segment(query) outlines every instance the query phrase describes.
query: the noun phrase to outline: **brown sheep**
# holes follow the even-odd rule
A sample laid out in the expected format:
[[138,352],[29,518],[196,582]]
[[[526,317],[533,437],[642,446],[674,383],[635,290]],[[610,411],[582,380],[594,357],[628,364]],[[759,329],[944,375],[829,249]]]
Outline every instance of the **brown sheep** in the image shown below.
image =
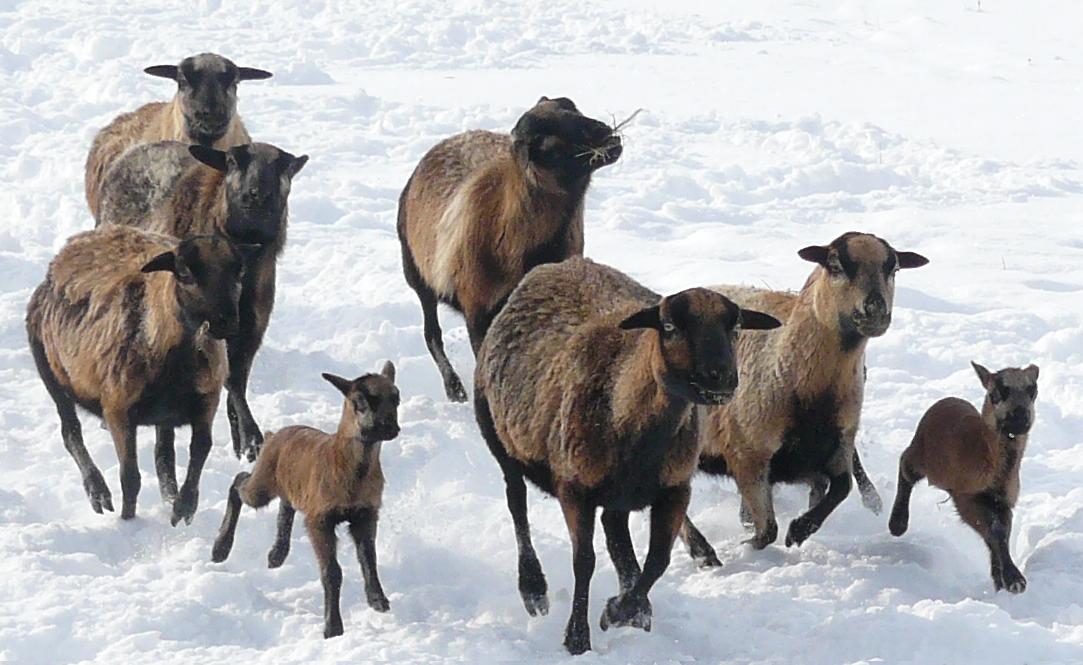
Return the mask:
[[[220,237],[200,236],[179,242],[170,237],[126,227],[110,227],[74,235],[52,261],[44,282],[36,289],[28,305],[27,326],[30,347],[39,373],[58,411],[64,445],[77,463],[94,512],[113,511],[110,491],[84,446],[76,404],[102,418],[112,436],[118,454],[123,495],[121,518],[130,519],[135,515],[140,476],[136,459],[136,426],[154,425],[159,434],[155,457],[162,499],[173,502],[172,523],[190,522],[197,506],[199,479],[211,445],[211,426],[227,371],[223,339],[237,331],[242,256],[236,247]],[[173,427],[192,426],[191,455],[186,479],[178,494],[174,468]]]
[[399,197],[398,226],[406,281],[419,297],[423,311],[425,342],[441,373],[448,399],[463,403],[467,397],[461,381],[445,354],[437,311],[439,301],[463,313],[475,355],[491,321],[512,289],[532,267],[583,254],[583,202],[593,171],[617,161],[622,151],[621,139],[610,126],[582,115],[570,99],[544,97],[518,121],[510,135],[485,131],[469,131],[441,141],[422,158]]
[[899,537],[908,529],[910,497],[914,484],[925,478],[932,485],[948,492],[962,520],[980,535],[990,551],[992,576],[996,590],[1006,589],[1013,594],[1026,590],[1026,580],[1012,560],[1009,547],[1014,508],[1020,489],[1020,465],[1033,421],[1039,368],[1033,364],[1024,369],[1008,368],[992,373],[983,366],[972,363],[986,393],[980,414],[968,401],[953,397],[942,399],[929,408],[923,416],[911,443],[900,458],[898,489],[889,523],[890,533]]
[[[649,630],[652,621],[648,592],[668,566],[673,543],[682,522],[700,449],[694,433],[693,404],[725,404],[738,386],[735,340],[739,328],[751,330],[775,328],[780,323],[768,315],[738,307],[725,297],[705,289],[691,289],[662,298],[616,270],[578,257],[533,269],[515,289],[481,345],[475,377],[475,412],[482,434],[502,469],[519,551],[519,590],[529,615],[548,613],[547,584],[530,539],[524,477],[559,499],[572,540],[575,586],[572,610],[563,644],[573,655],[591,649],[586,604],[595,561],[592,543],[595,511],[600,506],[608,548],[619,577],[620,594],[608,600],[600,627],[631,625]],[[628,532],[628,513],[651,506],[650,548],[641,572]]]
[[[741,287],[716,287],[740,306],[758,308],[786,322],[778,333],[745,335],[740,342],[742,384],[731,403],[702,410],[699,420],[703,451],[699,467],[707,473],[733,476],[755,526],[755,535],[749,542],[759,550],[778,537],[770,486],[775,483],[817,483],[826,475],[830,488],[807,512],[790,523],[786,545],[801,545],[850,492],[856,436],[864,392],[864,352],[868,339],[885,334],[891,320],[896,270],[923,266],[928,260],[914,252],[898,252],[875,235],[847,232],[826,246],[810,246],[799,251],[799,256],[818,265],[798,294]],[[693,558],[703,565],[718,565],[717,555],[689,518],[681,534]]]
[[204,53],[186,58],[177,65],[159,65],[144,69],[147,74],[177,81],[178,90],[171,101],[147,103],[134,111],[122,114],[96,134],[86,161],[85,174],[85,193],[89,208],[95,219],[99,218],[101,188],[109,170],[116,160],[129,149],[137,145],[165,140],[172,140],[222,149],[250,142],[250,137],[236,111],[236,85],[239,81],[265,79],[272,76],[269,72],[247,67],[237,67],[232,61],[213,53]]
[[335,527],[345,520],[356,546],[369,606],[382,613],[390,609],[377,574],[375,540],[384,482],[379,456],[382,442],[394,439],[400,433],[397,418],[400,391],[394,386],[395,368],[389,360],[379,374],[366,374],[352,381],[330,374],[321,375],[344,394],[345,400],[338,429],[333,435],[307,426],[292,426],[270,433],[251,473],[238,473],[230,489],[226,512],[212,552],[212,561],[224,562],[232,549],[241,503],[259,509],[275,498],[280,499],[276,539],[268,558],[270,568],[281,566],[289,551],[294,512],[300,509],[319,565],[325,600],[325,639],[344,634],[339,604],[342,572],[337,561]]
[[274,304],[276,263],[286,241],[289,196],[292,180],[307,162],[308,156],[296,157],[269,144],[257,143],[236,146],[225,152],[201,146],[165,141],[132,148],[116,163],[103,187],[101,218],[103,224],[130,225],[183,238],[198,234],[216,234],[234,241],[255,245],[258,249],[248,255],[240,302],[240,325],[238,333],[227,340],[229,365],[227,410],[235,455],[254,460],[263,439],[245,395],[252,364],[268,325]]

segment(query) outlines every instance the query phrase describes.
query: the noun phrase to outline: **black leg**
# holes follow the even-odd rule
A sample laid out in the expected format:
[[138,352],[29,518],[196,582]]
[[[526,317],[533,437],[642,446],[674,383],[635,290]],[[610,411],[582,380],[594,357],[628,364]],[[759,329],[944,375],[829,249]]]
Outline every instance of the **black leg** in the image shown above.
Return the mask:
[[897,491],[889,521],[889,531],[893,536],[902,536],[908,529],[910,500],[914,484],[922,479],[922,475],[914,470],[908,463],[904,454],[900,460],[900,465],[897,486]]
[[242,506],[242,501],[239,490],[252,474],[246,472],[242,472],[237,474],[229,489],[226,509],[220,529],[212,548],[212,562],[221,562],[227,559],[231,551],[233,544],[240,511]]
[[991,573],[996,591],[1006,589],[1012,593],[1020,593],[1026,590],[1026,579],[1013,562],[1009,551],[1009,540],[1013,517],[1012,510],[1003,497],[988,493],[974,495],[952,495],[961,519],[981,535],[990,551]]
[[335,522],[325,518],[314,521],[307,517],[305,523],[319,566],[321,581],[324,590],[325,618],[324,638],[330,638],[344,634],[340,610],[340,596],[342,577],[342,572],[336,558],[336,549]]
[[573,556],[573,570],[575,579],[571,614],[566,627],[564,645],[571,654],[578,655],[591,649],[589,622],[588,617],[589,587],[595,564],[595,555],[593,547],[593,538],[595,515],[595,508],[587,502],[581,494],[568,488],[560,488],[558,495],[571,539]]
[[853,475],[861,496],[863,505],[874,514],[879,515],[882,511],[883,505],[882,500],[875,486],[867,474],[860,459],[858,452],[854,449],[852,460]]
[[227,354],[229,365],[229,377],[226,382],[227,394],[227,413],[230,424],[234,453],[238,459],[246,458],[250,462],[255,460],[263,439],[262,433],[251,412],[247,399],[247,390],[250,371],[259,342],[245,337],[243,333],[227,341]]
[[809,495],[808,508],[812,508],[821,502],[826,494],[828,487],[828,478],[822,475],[818,475],[809,480]]
[[823,522],[846,497],[849,493],[852,486],[851,472],[847,468],[845,472],[830,477],[830,485],[827,493],[821,502],[790,523],[786,538],[787,547],[794,545],[800,546],[804,541],[821,527]]
[[178,494],[175,465],[175,439],[173,427],[156,426],[156,440],[154,449],[156,473],[161,496],[163,501],[167,503],[172,503]]
[[349,529],[356,546],[358,559],[364,579],[367,601],[370,607],[379,612],[386,612],[390,609],[389,602],[383,590],[378,576],[375,543],[378,519],[378,512],[373,509],[360,509],[353,512],[349,518]]
[[121,519],[131,519],[135,517],[136,511],[137,499],[141,484],[141,478],[137,463],[136,446],[136,427],[128,422],[127,415],[119,413],[106,414],[105,421],[113,439],[119,463],[119,468],[122,491],[122,504]]
[[193,422],[190,449],[190,458],[185,480],[173,505],[171,523],[174,527],[183,519],[186,524],[190,524],[198,506],[199,492],[199,485],[202,471],[211,448],[211,423],[207,422]]
[[424,336],[427,347],[441,374],[443,381],[447,398],[451,401],[461,403],[467,401],[467,395],[461,380],[447,357],[442,340],[442,332],[438,316],[438,304],[434,293],[424,285],[415,289],[422,307],[424,322]]
[[636,557],[628,526],[629,513],[627,511],[603,510],[601,518],[609,554],[618,575],[620,591],[624,592],[628,590],[634,585],[640,574],[640,567]]
[[293,506],[284,498],[279,498],[279,512],[277,518],[275,541],[268,555],[268,568],[276,568],[282,565],[289,554],[292,529],[295,513]]
[[672,547],[686,517],[686,511],[690,497],[690,487],[686,485],[662,490],[651,507],[651,532],[649,549],[641,575],[632,589],[608,600],[600,621],[601,628],[606,631],[609,626],[629,626],[641,628],[647,631],[651,630],[652,609],[648,596],[651,589],[667,568],[670,562]]
[[687,515],[680,530],[680,537],[687,547],[690,556],[700,568],[720,567],[722,565],[714,549]]

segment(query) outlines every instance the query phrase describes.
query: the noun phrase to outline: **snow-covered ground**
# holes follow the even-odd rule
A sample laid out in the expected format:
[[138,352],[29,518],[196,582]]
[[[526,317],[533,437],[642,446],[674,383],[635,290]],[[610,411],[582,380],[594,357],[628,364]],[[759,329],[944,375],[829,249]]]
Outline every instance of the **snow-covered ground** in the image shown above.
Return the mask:
[[[593,630],[594,651],[576,662],[967,663],[1077,663],[1083,661],[1083,244],[1083,134],[1077,125],[1083,98],[1079,3],[993,1],[743,3],[550,0],[546,2],[339,2],[332,0],[154,3],[4,0],[0,16],[0,660],[51,663],[560,661],[572,577],[568,541],[557,503],[530,492],[535,541],[552,590],[549,617],[527,618],[516,591],[514,541],[500,474],[478,435],[469,405],[449,405],[422,341],[420,308],[402,279],[394,221],[397,195],[416,161],[439,138],[469,128],[507,129],[541,94],[570,96],[588,115],[622,117],[642,106],[619,164],[599,172],[588,198],[586,252],[665,292],[703,283],[738,282],[797,289],[810,269],[794,252],[849,230],[867,230],[933,259],[928,267],[900,274],[893,329],[869,345],[869,380],[859,448],[886,501],[893,497],[897,459],[925,406],[950,393],[977,400],[982,392],[967,362],[1041,365],[1038,418],[1026,456],[1012,549],[1030,584],[1024,595],[993,594],[984,544],[957,520],[943,493],[921,485],[915,493],[911,531],[898,540],[853,495],[802,549],[745,547],[733,484],[699,477],[690,511],[724,560],[723,569],[700,572],[682,550],[653,592],[654,632]],[[332,428],[340,406],[320,371],[356,375],[391,357],[399,366],[404,433],[382,453],[388,481],[378,543],[381,572],[393,611],[381,616],[367,608],[352,552],[343,545],[345,637],[322,640],[322,594],[313,557],[300,528],[285,567],[266,570],[274,511],[243,513],[234,555],[222,566],[208,561],[228,482],[243,465],[232,457],[222,413],[193,525],[172,529],[156,491],[147,431],[140,454],[145,480],[137,520],[92,514],[24,342],[23,313],[30,293],[66,236],[93,226],[82,196],[82,164],[93,133],[119,112],[172,94],[172,85],[140,71],[207,49],[276,73],[275,79],[242,84],[240,109],[254,137],[312,159],[293,187],[289,245],[280,263],[278,306],[254,373],[251,407],[266,428],[301,422]],[[87,421],[87,446],[117,494],[117,463],[108,435]],[[599,531],[591,622],[617,586]],[[473,365],[461,320],[448,313],[447,349],[466,379]],[[782,526],[803,507],[805,491],[786,487],[776,496]],[[641,555],[646,545],[647,519],[636,515],[631,525]]]

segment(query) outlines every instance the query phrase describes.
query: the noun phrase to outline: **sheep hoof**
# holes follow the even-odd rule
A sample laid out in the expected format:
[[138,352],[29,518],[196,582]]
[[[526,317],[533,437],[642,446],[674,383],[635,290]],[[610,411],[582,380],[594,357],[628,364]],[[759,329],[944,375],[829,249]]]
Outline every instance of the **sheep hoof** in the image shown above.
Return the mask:
[[1027,582],[1024,576],[1014,565],[1009,563],[1000,572],[999,579],[994,572],[994,581],[997,591],[1004,589],[1011,593],[1016,594],[1021,593],[1026,590]]
[[526,610],[530,616],[547,616],[549,609],[549,604],[547,595],[544,591],[540,593],[532,593],[523,591],[521,595]]
[[608,630],[609,626],[622,627],[631,627],[640,628],[647,632],[651,631],[652,611],[651,605],[647,597],[635,596],[628,594],[622,594],[608,599],[600,620],[600,626],[603,631]]
[[121,519],[126,520],[130,520],[135,518],[136,514],[136,505],[134,501],[130,504],[126,503],[122,505],[121,516],[120,514]]
[[868,487],[861,487],[861,499],[864,507],[876,515],[880,515],[883,509],[883,504],[880,496],[875,487],[870,484]]
[[788,529],[785,543],[787,547],[796,546],[800,547],[811,535],[817,531],[819,527],[803,516],[792,521]]
[[251,436],[247,437],[245,442],[241,447],[241,451],[246,460],[251,463],[257,459],[259,451],[262,446],[263,440],[263,436],[257,429]]
[[591,645],[589,627],[583,622],[577,621],[574,613],[567,626],[565,634],[564,645],[567,651],[572,655],[579,655],[591,650]]
[[767,525],[762,533],[758,533],[751,538],[747,539],[743,542],[750,545],[757,550],[765,549],[769,545],[773,543],[777,540],[778,530],[777,523],[771,520]]
[[889,530],[892,535],[897,537],[902,535],[908,530],[908,515],[905,515],[893,513],[889,521]]
[[344,629],[340,619],[338,622],[330,623],[326,624],[323,634],[325,639],[329,639],[335,637],[343,635]]
[[273,569],[282,566],[287,557],[289,552],[288,548],[273,548],[268,555],[268,568]]
[[368,605],[374,610],[381,613],[390,611],[390,605],[386,596],[382,594],[369,596],[367,599]]
[[713,549],[709,551],[696,553],[691,556],[693,560],[699,568],[706,569],[718,567],[722,567],[722,562],[718,559],[717,555]]
[[233,538],[231,534],[226,536],[216,539],[212,549],[212,562],[217,563],[221,563],[227,559],[231,551],[233,544]]
[[114,513],[114,509],[111,498],[111,494],[100,472],[95,468],[84,480],[84,489],[90,501],[92,509],[95,513],[102,514],[103,509]]
[[445,391],[448,399],[453,402],[460,403],[465,403],[467,400],[467,393],[460,379],[457,375],[453,374],[445,380]]
[[173,504],[173,511],[170,521],[171,525],[175,527],[183,519],[186,525],[191,524],[198,502],[198,490],[183,487]]

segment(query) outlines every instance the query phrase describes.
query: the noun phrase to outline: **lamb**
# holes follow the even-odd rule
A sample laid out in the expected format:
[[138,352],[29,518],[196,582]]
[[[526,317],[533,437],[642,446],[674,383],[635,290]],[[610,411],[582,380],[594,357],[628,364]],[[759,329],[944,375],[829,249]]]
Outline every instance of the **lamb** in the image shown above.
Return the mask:
[[423,311],[425,342],[441,373],[448,399],[465,403],[467,395],[444,350],[437,310],[438,301],[450,306],[465,316],[472,349],[476,354],[490,322],[516,284],[532,267],[583,255],[583,202],[593,171],[618,161],[623,143],[613,127],[582,115],[570,99],[544,97],[518,120],[510,135],[485,131],[469,131],[441,141],[424,156],[406,184],[399,201],[398,226],[406,282],[417,294]]
[[[809,246],[797,252],[801,258],[818,264],[798,294],[742,287],[716,287],[740,306],[759,308],[786,322],[778,333],[745,335],[740,342],[741,373],[746,379],[730,404],[701,410],[699,420],[703,451],[699,466],[704,473],[733,476],[755,526],[755,534],[748,542],[760,550],[776,540],[777,530],[771,495],[771,484],[803,482],[817,486],[826,475],[829,485],[825,495],[813,497],[815,504],[790,524],[785,544],[799,546],[814,532],[849,493],[864,386],[864,350],[869,339],[885,333],[891,321],[895,272],[927,264],[927,258],[913,252],[897,251],[877,236],[853,232],[844,234],[825,246]],[[687,517],[681,535],[693,558],[702,565],[719,565],[715,551]]]
[[278,533],[268,559],[271,569],[281,565],[288,554],[295,510],[303,512],[306,526],[319,565],[325,603],[325,639],[344,634],[339,604],[342,572],[337,561],[335,527],[342,522],[348,522],[364,578],[368,604],[379,613],[390,609],[377,574],[375,540],[384,481],[379,456],[382,442],[394,439],[399,433],[397,410],[400,398],[394,383],[395,369],[389,360],[379,374],[366,374],[352,381],[327,373],[321,375],[344,395],[345,401],[338,429],[333,435],[306,426],[291,426],[267,435],[266,443],[251,473],[239,472],[230,488],[226,512],[212,552],[212,561],[224,562],[231,551],[242,502],[257,509],[279,497]]
[[[244,250],[217,236],[198,236],[179,242],[167,236],[126,227],[109,227],[74,235],[51,262],[45,280],[30,298],[26,321],[30,348],[40,377],[58,409],[64,446],[78,465],[93,511],[114,510],[110,491],[84,446],[76,404],[102,418],[113,439],[118,454],[123,495],[121,518],[133,519],[141,480],[136,458],[136,427],[153,424],[158,432],[155,460],[162,499],[173,504],[171,523],[190,522],[197,507],[200,475],[211,446],[211,426],[227,371],[223,338],[235,333],[238,323],[238,303]],[[190,462],[184,484],[178,493],[174,466],[173,427],[192,426]]]
[[222,149],[250,142],[248,133],[236,111],[236,84],[240,81],[266,79],[273,74],[259,69],[236,66],[232,61],[216,54],[204,53],[186,58],[177,65],[159,65],[146,68],[144,73],[177,81],[178,90],[170,102],[150,102],[131,112],[122,114],[96,134],[86,161],[85,174],[85,193],[89,208],[95,219],[99,218],[101,188],[111,166],[126,151],[136,145],[164,140],[172,140]]
[[932,485],[948,492],[962,520],[980,535],[989,549],[994,590],[1006,589],[1013,594],[1026,590],[1027,581],[1011,559],[1009,544],[1014,509],[1020,489],[1020,466],[1033,422],[1039,368],[1033,364],[1025,368],[1006,368],[994,373],[976,363],[971,363],[986,393],[980,414],[968,401],[953,397],[944,398],[932,405],[922,417],[911,443],[900,458],[897,494],[889,522],[891,535],[902,536],[908,528],[910,496],[915,483],[924,478]]
[[[482,434],[502,470],[519,550],[519,590],[529,615],[548,613],[547,584],[530,539],[524,476],[560,501],[572,542],[575,586],[572,610],[563,645],[574,655],[591,649],[587,613],[588,590],[595,560],[592,543],[595,510],[600,506],[608,548],[619,578],[621,594],[608,600],[600,627],[628,625],[650,630],[652,609],[647,594],[669,564],[671,548],[684,516],[700,448],[694,433],[693,404],[720,404],[728,401],[739,383],[734,348],[738,329],[765,330],[781,325],[774,317],[737,306],[720,294],[696,287],[662,298],[618,271],[579,257],[535,268],[516,287],[480,347],[475,377],[475,412]],[[651,507],[650,547],[641,573],[628,531],[629,512]]]
[[212,234],[258,247],[248,255],[240,302],[239,331],[227,340],[229,366],[227,407],[235,456],[253,461],[262,443],[262,435],[249,407],[246,393],[251,367],[267,327],[274,304],[276,261],[285,244],[291,181],[309,160],[305,155],[298,157],[265,143],[238,145],[226,151],[171,141],[165,141],[132,148],[116,163],[103,187],[101,223],[135,226],[181,238],[197,234]]

